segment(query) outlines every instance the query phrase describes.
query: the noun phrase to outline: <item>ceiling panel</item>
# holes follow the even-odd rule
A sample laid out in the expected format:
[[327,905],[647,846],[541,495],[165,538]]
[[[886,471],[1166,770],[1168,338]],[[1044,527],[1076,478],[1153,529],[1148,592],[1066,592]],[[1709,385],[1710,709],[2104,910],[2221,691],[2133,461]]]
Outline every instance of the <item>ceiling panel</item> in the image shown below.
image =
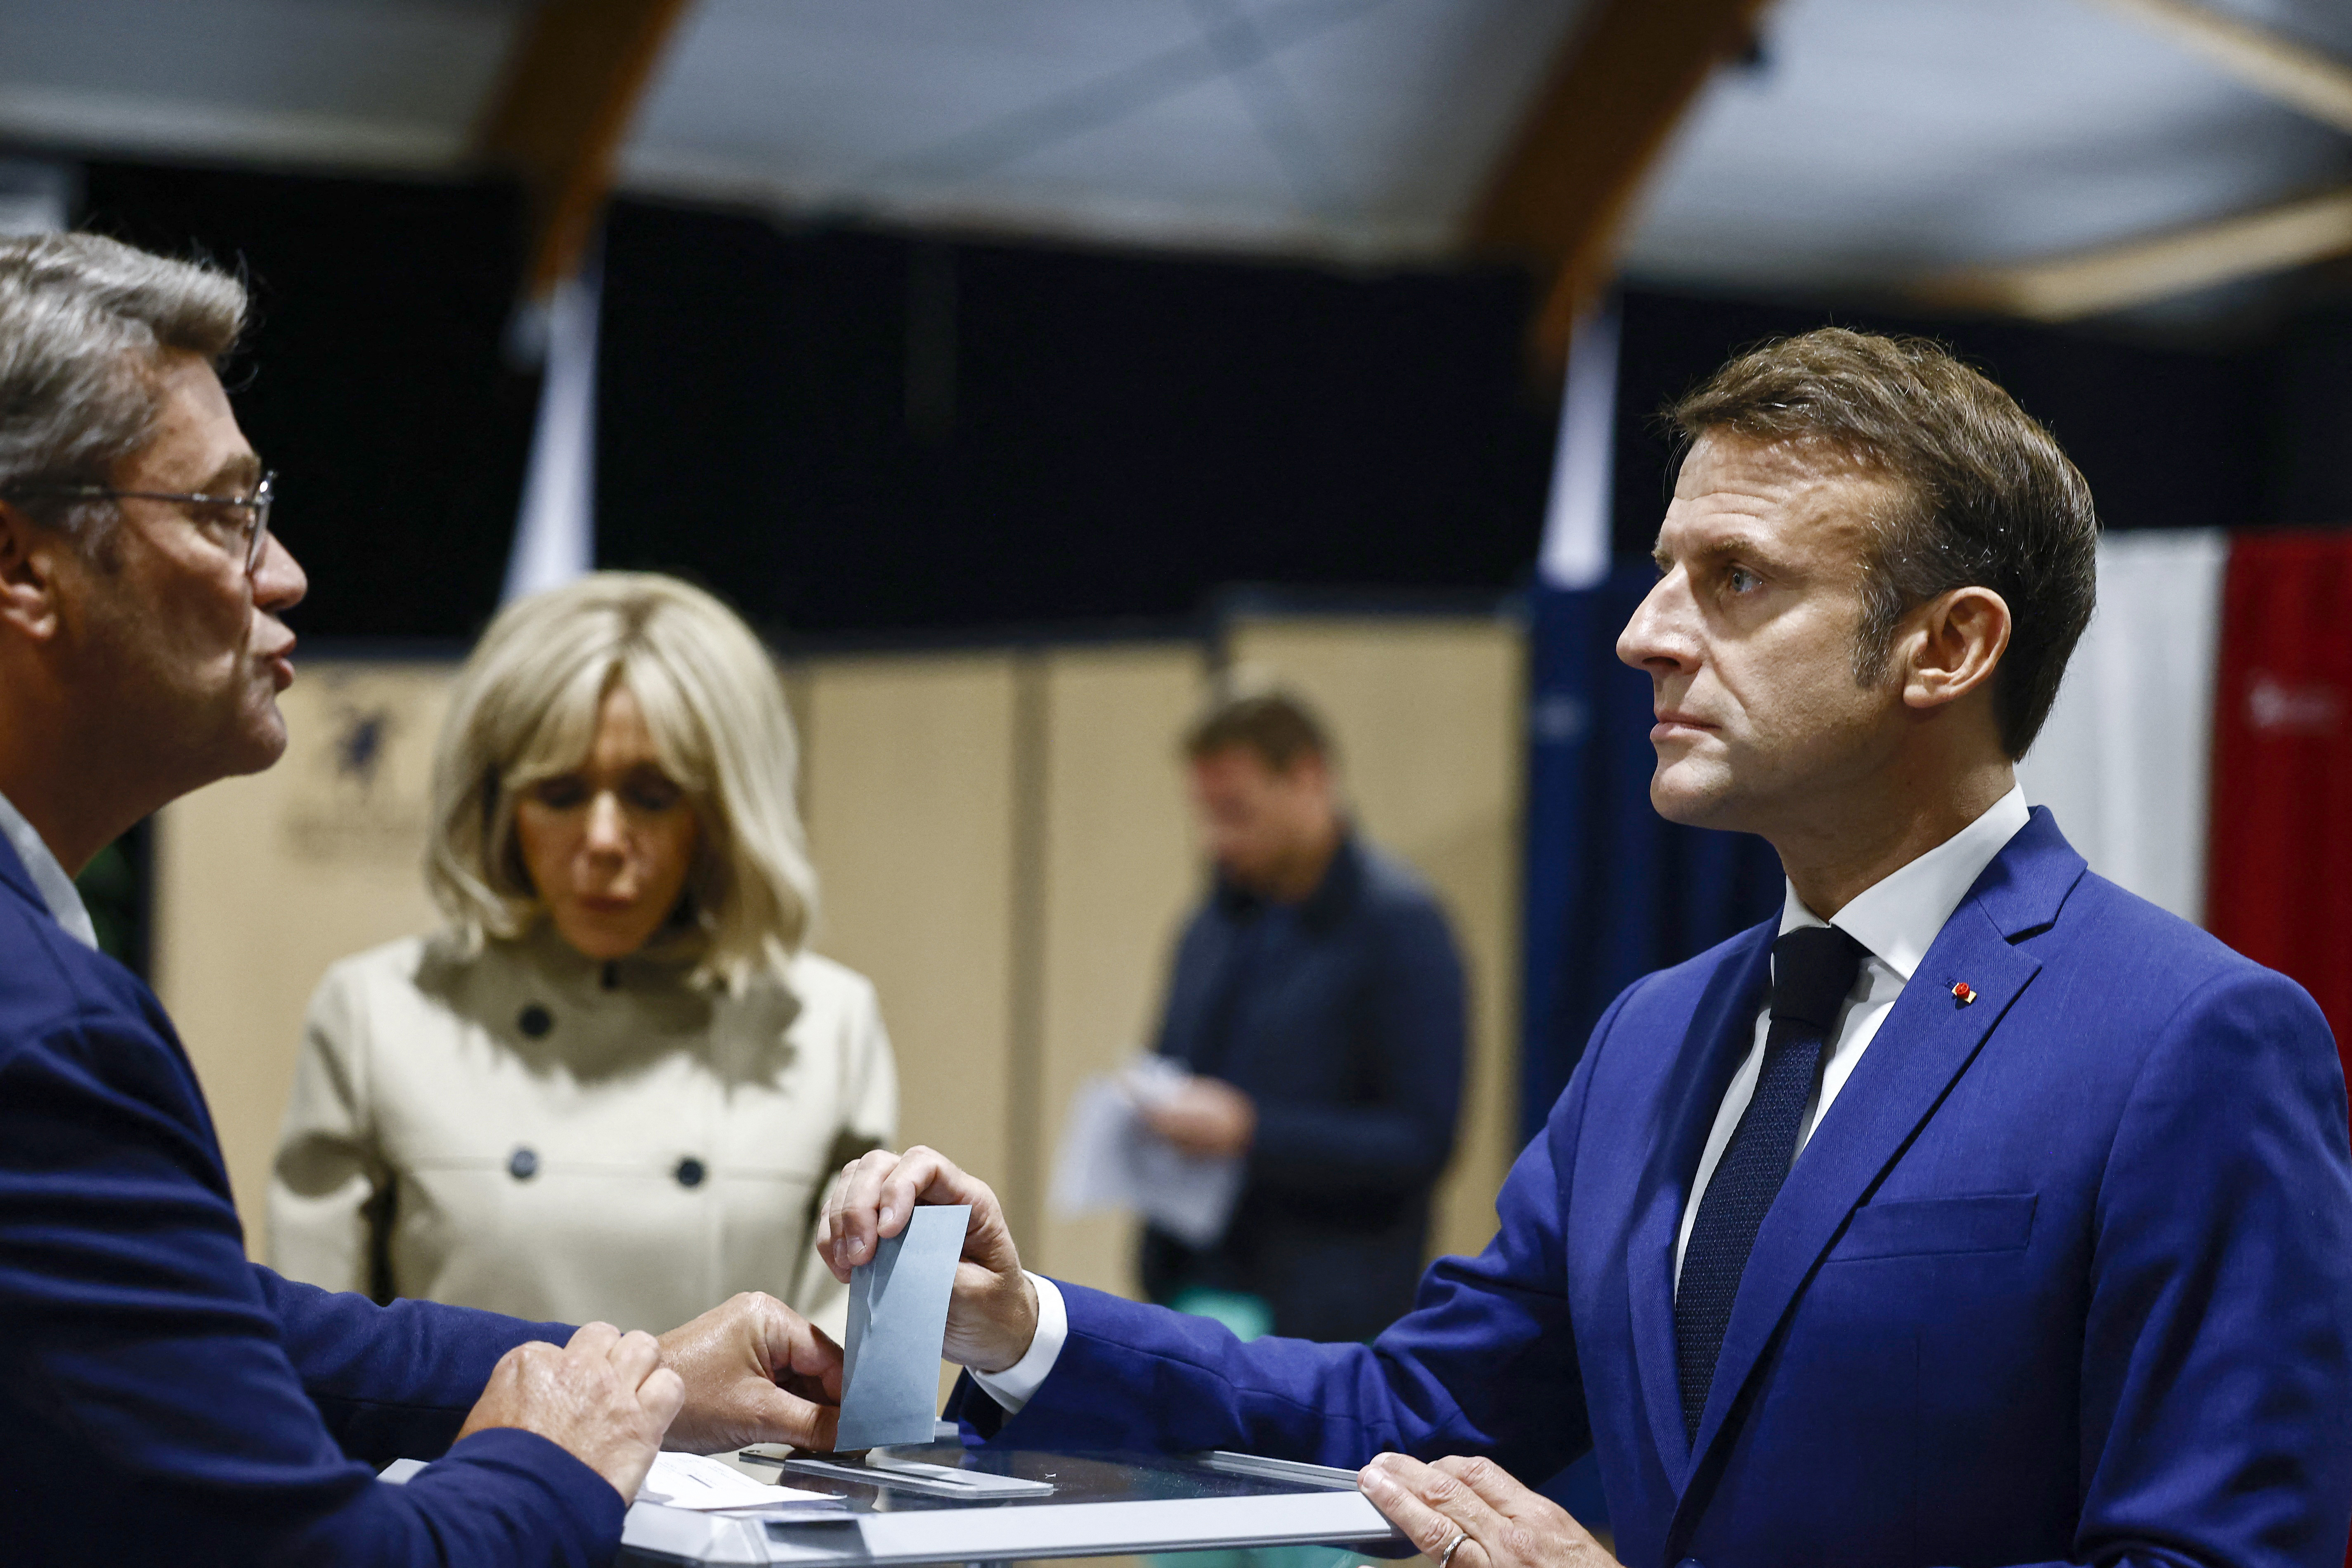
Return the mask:
[[67,150],[371,165],[430,166],[457,158],[529,0],[9,0],[0,7],[0,139]]
[[804,209],[856,211],[905,221],[981,223],[1135,241],[1381,255],[1442,250],[1578,7],[1577,0],[1001,0],[949,7],[931,0],[705,0],[665,64],[625,161],[633,186],[736,192]]
[[1731,287],[1895,283],[1957,265],[2042,257],[2228,215],[2352,176],[2351,141],[2241,88],[2189,51],[2087,0],[1784,0],[1769,16],[1760,67],[1719,73],[1679,136],[1643,204],[1627,256],[1629,270],[1646,279]]

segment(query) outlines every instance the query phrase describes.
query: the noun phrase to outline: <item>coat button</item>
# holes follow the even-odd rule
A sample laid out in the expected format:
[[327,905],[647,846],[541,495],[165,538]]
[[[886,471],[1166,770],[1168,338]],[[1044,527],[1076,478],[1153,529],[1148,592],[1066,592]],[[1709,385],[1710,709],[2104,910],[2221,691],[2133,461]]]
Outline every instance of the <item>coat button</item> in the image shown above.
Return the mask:
[[536,1039],[546,1036],[553,1026],[553,1016],[544,1005],[534,1003],[523,1007],[518,1016],[517,1024],[521,1033],[529,1038]]
[[675,1178],[683,1187],[691,1188],[698,1186],[705,1179],[706,1170],[702,1163],[696,1158],[688,1157],[681,1160],[675,1169]]
[[539,1158],[533,1150],[526,1146],[518,1146],[511,1154],[507,1166],[509,1175],[519,1181],[528,1180],[534,1176],[539,1167]]

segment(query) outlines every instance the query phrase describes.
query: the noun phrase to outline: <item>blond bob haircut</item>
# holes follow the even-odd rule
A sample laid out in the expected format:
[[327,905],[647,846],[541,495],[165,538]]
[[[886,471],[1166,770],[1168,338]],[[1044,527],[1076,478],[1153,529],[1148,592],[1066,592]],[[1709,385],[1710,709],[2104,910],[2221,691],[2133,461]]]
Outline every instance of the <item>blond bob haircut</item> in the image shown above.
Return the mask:
[[543,780],[581,767],[590,752],[604,695],[625,683],[642,711],[661,765],[698,814],[698,846],[678,910],[648,946],[648,955],[694,961],[696,982],[736,990],[761,969],[779,975],[803,942],[814,915],[816,884],[794,798],[798,745],[779,679],[765,647],[741,620],[709,593],[660,574],[603,572],[511,604],[494,619],[461,671],[436,751],[426,879],[433,897],[474,948],[486,937],[513,940],[529,932],[546,912],[522,862],[514,823],[517,798]]

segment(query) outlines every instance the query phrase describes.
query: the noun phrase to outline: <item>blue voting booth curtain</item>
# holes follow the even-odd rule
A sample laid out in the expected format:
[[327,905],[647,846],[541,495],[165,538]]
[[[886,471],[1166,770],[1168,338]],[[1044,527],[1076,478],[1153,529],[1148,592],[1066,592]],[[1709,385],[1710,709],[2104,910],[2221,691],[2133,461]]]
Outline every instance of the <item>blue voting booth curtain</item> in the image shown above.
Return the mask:
[[1532,596],[1530,762],[1526,879],[1522,1110],[1524,1137],[1534,1137],[1570,1076],[1601,1015],[1624,987],[1649,972],[1681,961],[1771,915],[1779,907],[1784,883],[1776,855],[1760,838],[1667,824],[1650,806],[1652,694],[1649,677],[1619,662],[1613,649],[1619,633],[1655,579],[1648,562],[1621,563],[1602,584],[1586,591],[1538,587]]

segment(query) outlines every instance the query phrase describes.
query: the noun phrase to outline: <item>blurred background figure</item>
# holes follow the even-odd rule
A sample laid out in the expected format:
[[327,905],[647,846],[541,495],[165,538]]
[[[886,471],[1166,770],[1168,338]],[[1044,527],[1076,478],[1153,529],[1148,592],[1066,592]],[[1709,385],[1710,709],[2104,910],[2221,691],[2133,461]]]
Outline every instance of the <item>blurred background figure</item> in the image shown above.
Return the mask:
[[782,689],[763,647],[710,595],[659,574],[602,573],[515,604],[494,621],[458,679],[435,761],[427,882],[449,925],[353,956],[331,968],[314,996],[270,1189],[272,1264],[313,1284],[572,1321],[667,1324],[740,1289],[768,1290],[839,1334],[846,1303],[809,1247],[811,1221],[831,1173],[896,1132],[897,1074],[871,984],[804,947],[816,896],[793,795],[798,747]]
[[1465,1069],[1465,1002],[1463,971],[1444,910],[1418,875],[1369,844],[1349,821],[1338,783],[1333,745],[1316,714],[1297,694],[1245,678],[1230,682],[1183,738],[1190,797],[1216,880],[1181,937],[1155,1050],[1196,1076],[1141,1110],[1151,1128],[1188,1154],[1246,1156],[1244,1184],[1223,1237],[1199,1248],[1151,1226],[1141,1241],[1141,1282],[1154,1300],[1219,1318],[1249,1338],[1267,1332],[1328,1340],[1370,1338],[1409,1308],[1424,1254],[1432,1190],[1453,1149]]

